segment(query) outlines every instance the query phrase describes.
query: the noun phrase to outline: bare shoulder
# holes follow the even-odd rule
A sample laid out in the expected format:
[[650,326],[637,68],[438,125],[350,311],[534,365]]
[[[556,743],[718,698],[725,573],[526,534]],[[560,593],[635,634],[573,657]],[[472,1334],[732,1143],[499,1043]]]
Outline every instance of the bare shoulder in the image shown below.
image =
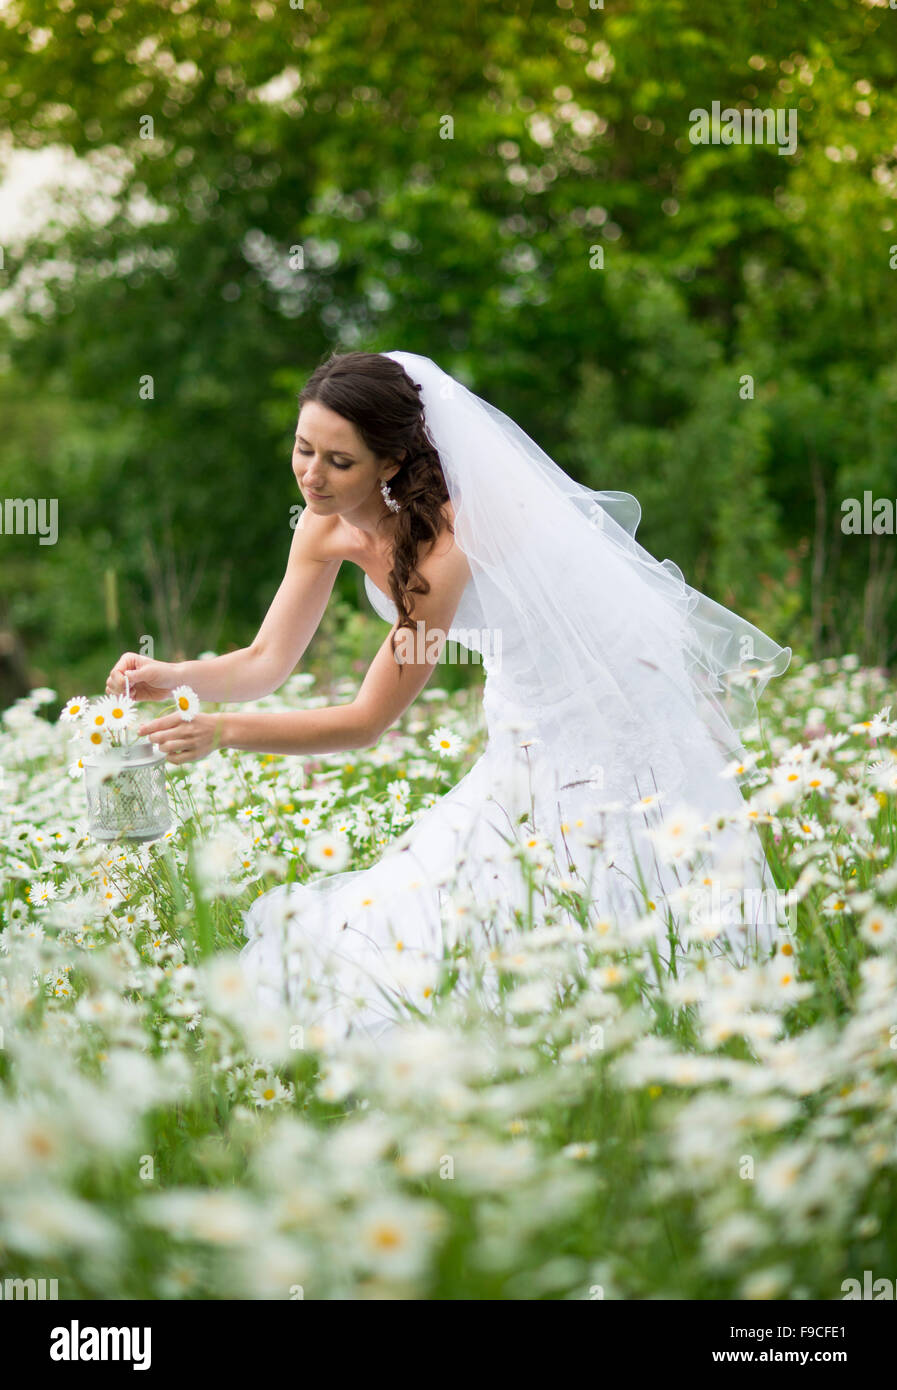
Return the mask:
[[324,562],[344,559],[338,545],[339,516],[318,515],[305,506],[295,526],[290,558],[299,558]]
[[442,505],[447,524],[430,550],[419,559],[417,569],[430,584],[446,590],[459,597],[471,575],[470,565],[466,555],[459,545],[456,537],[453,533],[454,510],[450,501]]

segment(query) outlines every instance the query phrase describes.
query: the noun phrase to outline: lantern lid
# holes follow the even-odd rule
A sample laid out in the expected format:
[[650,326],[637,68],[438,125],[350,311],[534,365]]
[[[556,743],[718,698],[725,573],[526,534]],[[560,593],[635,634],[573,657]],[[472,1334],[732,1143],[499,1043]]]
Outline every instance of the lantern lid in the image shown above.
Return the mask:
[[148,738],[130,743],[106,748],[99,752],[82,756],[82,765],[96,767],[133,767],[156,764],[165,760],[165,754],[162,749],[153,745]]

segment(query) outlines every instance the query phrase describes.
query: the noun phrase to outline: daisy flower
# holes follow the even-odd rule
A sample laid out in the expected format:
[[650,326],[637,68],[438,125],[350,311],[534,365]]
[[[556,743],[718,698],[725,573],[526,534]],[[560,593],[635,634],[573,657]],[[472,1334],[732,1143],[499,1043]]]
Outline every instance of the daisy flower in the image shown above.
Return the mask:
[[[108,720],[104,706],[108,701],[99,701],[89,712],[89,717],[85,720],[84,731],[92,733],[98,731],[104,734],[108,729]],[[95,744],[95,739],[89,740]]]
[[427,1266],[431,1245],[439,1230],[442,1215],[434,1205],[422,1210],[420,1199],[413,1202],[399,1195],[378,1195],[355,1215],[351,1247],[365,1264],[376,1272],[396,1278],[416,1279]]
[[448,728],[443,726],[435,730],[428,738],[429,747],[441,757],[456,753],[461,745],[461,739]]
[[105,727],[109,733],[117,733],[128,728],[133,724],[135,716],[135,702],[130,696],[123,694],[117,695],[113,694],[100,700],[94,708],[94,713],[100,712],[105,720]]
[[199,710],[199,699],[195,692],[187,685],[182,685],[172,689],[172,697],[175,703],[176,710],[184,721],[192,721]]
[[859,930],[860,936],[871,945],[884,945],[893,942],[895,934],[895,926],[897,922],[893,913],[878,907],[874,907],[864,915]]
[[769,792],[775,796],[777,804],[781,804],[802,794],[804,790],[804,770],[793,761],[780,765],[772,770],[772,785]]
[[665,817],[663,824],[646,832],[653,842],[658,852],[668,858],[684,858],[694,853],[701,841],[705,839],[701,818],[687,807],[681,806]]
[[389,783],[387,787],[387,793],[391,801],[400,807],[404,809],[407,805],[411,789],[410,784],[405,778],[400,778]]
[[821,766],[807,769],[805,777],[806,791],[824,793],[834,786],[837,780],[834,770],[830,768]]
[[884,764],[874,769],[873,774],[874,785],[883,793],[897,793],[897,760],[891,766]]
[[79,696],[70,699],[60,714],[60,720],[67,722],[80,722],[86,715],[90,709],[89,703],[86,697]]
[[891,706],[887,706],[875,714],[873,718],[849,725],[849,732],[864,734],[871,738],[879,738],[893,732],[893,727],[889,719]]
[[251,1088],[250,1097],[258,1107],[265,1107],[292,1100],[293,1092],[293,1086],[285,1085],[275,1073],[269,1071],[256,1077]]
[[720,776],[726,778],[732,778],[746,775],[752,772],[756,766],[759,754],[751,752],[746,752],[744,758],[732,761],[721,771]]
[[48,880],[42,882],[36,881],[24,890],[26,898],[32,906],[42,906],[56,897],[56,888],[52,881]]
[[[110,744],[110,734],[105,715],[100,712],[92,712],[80,730],[84,742],[90,751],[95,751]],[[78,763],[83,767],[82,761],[79,756]]]
[[309,837],[306,850],[306,858],[312,867],[333,872],[343,869],[350,857],[350,848],[345,835],[323,831]]
[[27,698],[36,707],[52,702],[58,697],[56,691],[48,687],[37,687],[29,692]]
[[810,817],[788,822],[788,827],[796,838],[807,840],[823,840],[826,834],[822,825],[817,819]]

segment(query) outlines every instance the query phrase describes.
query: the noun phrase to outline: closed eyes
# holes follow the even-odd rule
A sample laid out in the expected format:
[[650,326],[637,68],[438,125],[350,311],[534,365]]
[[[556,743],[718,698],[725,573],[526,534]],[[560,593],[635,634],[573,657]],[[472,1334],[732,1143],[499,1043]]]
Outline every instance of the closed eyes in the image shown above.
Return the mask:
[[[340,464],[334,460],[332,465],[343,471],[353,466],[349,463]],[[296,451],[303,456],[311,456],[313,451],[303,449],[296,445]]]

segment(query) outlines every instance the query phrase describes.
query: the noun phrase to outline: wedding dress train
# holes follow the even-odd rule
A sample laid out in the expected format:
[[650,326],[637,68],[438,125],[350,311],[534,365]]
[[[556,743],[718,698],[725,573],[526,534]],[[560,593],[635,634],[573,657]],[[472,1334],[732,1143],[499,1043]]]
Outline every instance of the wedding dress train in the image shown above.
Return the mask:
[[[575,690],[551,706],[527,708],[502,685],[500,663],[476,640],[483,630],[471,582],[465,592],[447,639],[483,656],[487,746],[466,775],[399,836],[372,867],[333,874],[308,884],[279,885],[258,898],[245,917],[247,944],[241,955],[263,1005],[288,1005],[295,1018],[322,1041],[359,1033],[375,1040],[396,1024],[399,999],[427,1012],[444,944],[471,937],[478,946],[498,947],[517,928],[514,913],[526,911],[525,877],[510,848],[538,836],[536,859],[544,839],[551,844],[546,856],[559,878],[568,877],[571,862],[590,890],[590,920],[645,920],[647,891],[654,902],[661,959],[670,958],[663,899],[681,885],[676,865],[661,864],[634,805],[661,787],[638,766],[627,766],[614,749],[584,742]],[[735,814],[746,805],[737,781],[721,778],[721,750],[695,719],[686,751],[690,778],[676,796],[704,813]],[[754,946],[769,947],[778,933],[767,909],[772,880],[757,834],[750,826],[737,880],[755,894],[755,922],[730,926],[721,937],[744,958]],[[393,621],[393,602],[366,578],[366,591],[380,617]],[[743,838],[732,832],[716,841],[740,850]],[[661,811],[649,810],[644,819],[662,825]]]

